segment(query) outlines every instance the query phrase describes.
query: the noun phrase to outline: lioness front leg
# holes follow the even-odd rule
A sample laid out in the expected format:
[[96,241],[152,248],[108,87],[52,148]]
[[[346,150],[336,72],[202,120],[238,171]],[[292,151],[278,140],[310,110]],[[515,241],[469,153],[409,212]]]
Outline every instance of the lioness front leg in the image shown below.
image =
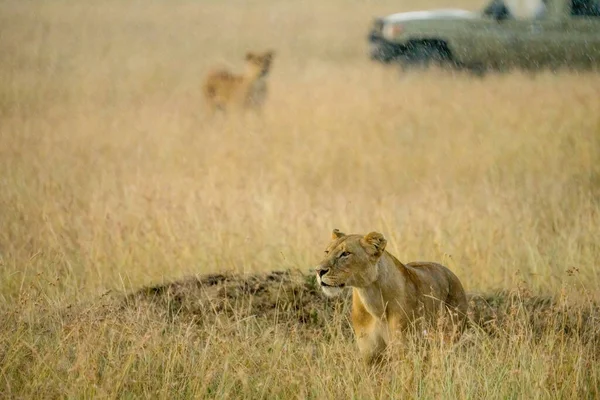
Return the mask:
[[360,354],[365,362],[369,365],[375,365],[380,364],[383,360],[383,356],[387,346],[385,339],[377,332],[365,332],[357,333],[357,342]]

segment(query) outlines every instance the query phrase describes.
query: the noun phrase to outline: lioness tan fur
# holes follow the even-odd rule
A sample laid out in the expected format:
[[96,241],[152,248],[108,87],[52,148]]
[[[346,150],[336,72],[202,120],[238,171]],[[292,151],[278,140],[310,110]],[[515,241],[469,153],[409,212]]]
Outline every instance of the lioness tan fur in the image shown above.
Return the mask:
[[333,296],[340,294],[345,286],[353,287],[352,316],[352,323],[360,353],[366,362],[370,364],[381,361],[383,353],[393,339],[401,338],[401,334],[415,328],[421,333],[436,326],[439,317],[443,315],[449,316],[445,329],[451,329],[455,339],[463,329],[468,306],[465,292],[457,276],[444,266],[431,262],[415,262],[404,264],[385,250],[387,242],[382,233],[372,232],[364,236],[356,234],[347,235],[336,229],[332,234],[332,241],[325,250],[325,257],[316,268],[317,280],[326,295]]
[[268,51],[262,54],[258,54],[251,52],[246,53],[246,69],[245,73],[241,75],[237,75],[225,69],[215,69],[208,73],[204,81],[203,90],[204,96],[211,112],[236,108],[261,110],[267,95],[267,86],[266,79],[269,73],[274,55],[274,51]]

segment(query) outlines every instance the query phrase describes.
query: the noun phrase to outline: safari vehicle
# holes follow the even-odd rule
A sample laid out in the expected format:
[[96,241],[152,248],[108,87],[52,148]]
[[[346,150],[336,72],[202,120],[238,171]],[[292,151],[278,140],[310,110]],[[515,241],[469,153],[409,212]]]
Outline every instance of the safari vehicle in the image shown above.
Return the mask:
[[531,17],[515,17],[501,0],[495,0],[479,12],[451,9],[399,13],[376,19],[369,34],[370,55],[373,60],[384,62],[399,61],[404,65],[428,65],[433,62],[471,68],[482,72],[489,69],[507,69],[512,67],[531,68],[598,68],[600,64],[600,7],[597,0],[545,0]]

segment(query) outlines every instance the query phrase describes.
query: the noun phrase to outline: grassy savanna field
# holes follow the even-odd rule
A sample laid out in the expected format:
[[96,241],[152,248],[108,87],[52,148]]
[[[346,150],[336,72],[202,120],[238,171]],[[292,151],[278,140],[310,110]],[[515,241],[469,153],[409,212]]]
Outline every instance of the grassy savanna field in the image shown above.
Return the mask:
[[[0,2],[0,396],[4,398],[406,398],[597,398],[600,394],[600,312],[594,304],[600,298],[600,78],[593,74],[512,73],[476,79],[459,72],[436,71],[404,73],[368,62],[365,36],[371,18],[377,14],[449,5],[471,9],[483,7],[479,2],[307,1],[15,1]],[[297,275],[245,275],[292,269],[306,274],[318,262],[333,228],[354,232],[380,231],[389,239],[388,250],[402,261],[429,260],[447,264],[461,279],[468,293],[483,293],[474,306],[473,324],[455,347],[410,342],[406,358],[393,358],[382,371],[370,371],[360,363],[348,324],[348,302],[323,298],[310,278]],[[269,98],[262,118],[251,115],[208,120],[200,90],[203,74],[215,63],[240,71],[246,50],[276,49]]]

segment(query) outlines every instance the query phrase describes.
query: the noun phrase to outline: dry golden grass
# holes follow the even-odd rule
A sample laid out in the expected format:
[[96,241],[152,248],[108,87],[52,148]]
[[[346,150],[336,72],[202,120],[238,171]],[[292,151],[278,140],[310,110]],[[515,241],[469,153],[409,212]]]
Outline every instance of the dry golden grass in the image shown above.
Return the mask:
[[[596,74],[506,74],[474,79],[466,74],[437,71],[405,74],[367,61],[365,34],[372,15],[399,11],[394,1],[363,2],[188,1],[10,1],[0,3],[0,352],[0,394],[4,397],[43,397],[395,398],[412,395],[427,398],[504,398],[597,397],[600,384],[598,338],[535,328],[517,305],[496,336],[474,327],[459,348],[414,346],[410,357],[371,377],[357,359],[352,338],[344,333],[346,306],[331,311],[331,319],[304,335],[305,320],[248,317],[243,301],[212,324],[162,315],[143,303],[98,299],[105,291],[127,292],[182,276],[227,270],[249,272],[309,268],[317,261],[333,227],[348,232],[382,231],[389,240],[389,250],[405,262],[425,259],[445,263],[457,273],[470,293],[524,287],[537,294],[559,295],[559,306],[581,316],[600,291],[600,115],[600,79]],[[206,117],[200,87],[205,70],[216,62],[241,68],[245,50],[277,49],[269,97],[263,118],[250,115],[209,121]],[[427,8],[449,4],[414,1],[399,9]],[[463,0],[452,5],[475,9],[481,4]],[[560,312],[549,312],[548,327],[563,317]],[[600,316],[595,311],[585,317],[593,324]]]

